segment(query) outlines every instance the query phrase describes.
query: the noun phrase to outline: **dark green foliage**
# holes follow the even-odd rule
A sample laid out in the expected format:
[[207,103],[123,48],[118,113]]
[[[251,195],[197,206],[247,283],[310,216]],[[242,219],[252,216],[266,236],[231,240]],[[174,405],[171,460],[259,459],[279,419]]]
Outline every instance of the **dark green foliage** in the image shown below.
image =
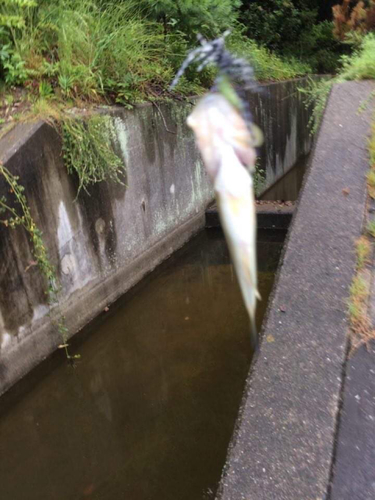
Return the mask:
[[237,8],[241,5],[241,0],[139,0],[139,8],[151,19],[162,22],[164,27],[165,32],[178,30],[182,32],[190,38],[195,37],[198,32],[211,37],[216,36],[226,29],[232,26],[237,16]]
[[309,30],[317,18],[317,9],[306,8],[304,5],[305,2],[285,0],[267,0],[261,1],[243,0],[241,20],[247,28],[247,33],[249,37],[257,40],[263,43],[269,48],[273,50],[283,51],[287,48],[299,38],[303,30]]
[[243,0],[243,6],[241,10],[241,19],[247,28],[247,35],[271,49],[283,55],[292,56],[309,63],[314,72],[333,72],[337,69],[339,57],[343,51],[342,46],[333,38],[333,28],[331,12],[328,20],[319,21],[319,9],[321,2],[314,0],[267,0],[263,1]]
[[333,36],[333,22],[326,20],[312,26],[310,30],[303,31],[297,44],[301,59],[307,59],[316,73],[335,73],[339,66],[341,53],[342,54],[347,51]]
[[4,79],[9,84],[21,84],[26,80],[27,74],[25,68],[25,63],[16,49],[15,44],[15,34],[26,27],[26,19],[33,7],[37,5],[36,0],[0,0],[0,79]]

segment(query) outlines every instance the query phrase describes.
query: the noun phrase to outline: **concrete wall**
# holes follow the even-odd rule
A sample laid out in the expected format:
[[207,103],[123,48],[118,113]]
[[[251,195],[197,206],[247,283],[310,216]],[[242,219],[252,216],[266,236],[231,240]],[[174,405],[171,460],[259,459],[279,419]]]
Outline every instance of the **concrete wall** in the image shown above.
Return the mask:
[[[213,197],[210,184],[196,150],[192,135],[184,124],[189,108],[176,105],[164,105],[161,109],[168,128],[178,133],[174,134],[167,132],[160,114],[155,107],[145,106],[133,111],[116,111],[113,119],[117,132],[117,148],[126,166],[125,186],[103,183],[93,186],[88,194],[81,192],[77,199],[77,178],[68,175],[62,161],[60,137],[54,129],[43,123],[19,126],[0,143],[2,160],[9,170],[21,178],[35,223],[43,231],[43,238],[62,285],[60,303],[71,334],[76,332],[137,281],[181,245],[204,225],[204,210]],[[60,335],[51,326],[45,292],[46,286],[37,266],[28,267],[33,260],[27,233],[21,228],[12,231],[0,224],[0,392],[4,390],[61,343]],[[0,194],[9,192],[4,180],[0,179]]]
[[260,127],[264,135],[264,143],[259,150],[260,158],[260,168],[264,170],[266,178],[259,194],[263,192],[289,171],[299,159],[309,153],[312,147],[313,137],[309,132],[308,123],[312,113],[312,107],[306,108],[304,101],[304,95],[297,89],[306,87],[308,79],[298,79],[280,83],[273,83],[262,85],[260,91],[249,95],[249,100],[255,123]]
[[[59,308],[65,315],[70,334],[75,333],[188,239],[204,225],[204,210],[214,195],[195,147],[192,135],[184,123],[192,105],[174,103],[159,106],[145,105],[130,111],[119,109],[111,110],[117,134],[115,147],[126,167],[125,186],[103,183],[93,186],[89,195],[82,191],[76,200],[78,179],[67,173],[62,161],[60,137],[55,129],[42,122],[19,125],[0,141],[0,159],[12,173],[18,175],[23,184],[33,218],[43,233],[43,239],[62,285]],[[51,323],[45,292],[46,284],[33,260],[28,236],[22,228],[11,230],[0,224],[0,394],[56,348],[62,339]],[[279,84],[266,85],[260,94],[252,98],[255,119],[265,131],[267,152],[264,156],[268,184],[291,168],[301,152],[305,153],[311,143],[305,127],[308,117],[296,90],[301,80]],[[10,189],[0,177],[0,196]]]

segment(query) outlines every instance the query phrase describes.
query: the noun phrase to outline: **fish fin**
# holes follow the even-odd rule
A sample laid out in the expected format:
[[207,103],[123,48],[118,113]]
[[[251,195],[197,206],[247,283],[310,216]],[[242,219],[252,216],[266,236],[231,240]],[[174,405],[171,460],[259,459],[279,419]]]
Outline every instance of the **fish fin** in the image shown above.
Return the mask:
[[258,290],[256,290],[255,293],[256,298],[260,301],[262,300],[262,298]]

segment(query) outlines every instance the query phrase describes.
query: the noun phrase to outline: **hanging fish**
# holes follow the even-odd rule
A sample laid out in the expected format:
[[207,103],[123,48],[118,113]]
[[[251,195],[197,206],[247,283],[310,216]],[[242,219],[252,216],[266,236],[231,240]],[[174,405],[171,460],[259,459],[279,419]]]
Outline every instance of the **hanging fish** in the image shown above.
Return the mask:
[[251,321],[252,341],[254,349],[257,344],[257,335],[255,325],[256,300],[259,296],[257,289],[256,249],[256,218],[252,176],[245,166],[251,170],[255,167],[256,154],[250,133],[240,114],[228,102],[220,93],[208,95],[201,100],[188,118],[187,123],[193,130],[208,173],[213,182],[221,223],[228,245],[245,304]]
[[174,86],[190,62],[200,62],[199,70],[211,62],[219,66],[219,73],[212,91],[200,100],[187,120],[188,125],[192,128],[207,171],[213,183],[221,222],[244,300],[250,318],[252,347],[256,349],[258,342],[255,322],[256,300],[260,298],[257,287],[256,242],[256,216],[252,173],[255,171],[256,153],[255,148],[261,143],[262,134],[251,122],[251,116],[244,102],[231,84],[241,79],[246,89],[253,85],[252,69],[244,60],[235,58],[224,49],[224,36],[210,43],[200,37],[202,47],[192,51],[176,76]]

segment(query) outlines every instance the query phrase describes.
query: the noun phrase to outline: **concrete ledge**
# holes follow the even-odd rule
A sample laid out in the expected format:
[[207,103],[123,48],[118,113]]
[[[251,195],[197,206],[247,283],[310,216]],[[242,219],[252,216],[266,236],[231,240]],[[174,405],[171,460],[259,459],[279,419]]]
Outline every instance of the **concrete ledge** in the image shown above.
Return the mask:
[[[339,426],[337,435],[335,453],[333,458],[331,483],[328,498],[332,500],[365,500],[375,498],[375,340],[361,346],[358,350],[350,353],[346,367],[342,395],[342,405],[339,417]],[[370,289],[370,293],[367,312],[374,332],[375,326],[375,249],[373,241],[372,246],[372,259],[366,264]],[[370,200],[367,206],[368,210],[365,222],[375,221],[375,200]]]
[[260,352],[249,376],[240,415],[220,487],[219,498],[223,500],[319,500],[325,499],[330,478],[332,457],[337,427],[337,419],[348,340],[348,326],[346,314],[346,303],[355,266],[354,243],[361,233],[366,200],[366,173],[369,168],[366,147],[372,113],[371,104],[360,114],[359,106],[375,88],[373,81],[343,83],[333,88],[302,192],[299,199],[273,297],[270,302]]
[[[292,203],[288,204],[282,204],[274,202],[262,202],[256,205],[257,217],[257,225],[259,229],[287,229],[292,219],[294,209],[294,205]],[[216,204],[212,204],[206,209],[205,218],[205,228],[219,228],[221,225],[218,210]]]

